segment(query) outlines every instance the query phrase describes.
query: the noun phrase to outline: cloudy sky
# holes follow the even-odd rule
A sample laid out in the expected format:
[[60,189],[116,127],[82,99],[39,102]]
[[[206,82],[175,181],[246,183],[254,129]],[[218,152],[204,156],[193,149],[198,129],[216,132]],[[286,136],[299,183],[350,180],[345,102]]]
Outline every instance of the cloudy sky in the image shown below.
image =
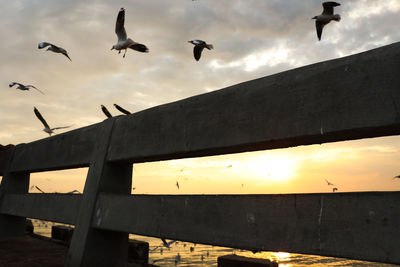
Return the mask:
[[[100,104],[106,105],[114,115],[119,114],[111,105],[117,103],[133,112],[207,92],[220,89],[230,85],[309,64],[353,54],[400,41],[400,0],[354,0],[345,2],[334,11],[342,16],[340,23],[332,22],[324,30],[321,43],[317,39],[312,17],[322,12],[321,1],[277,0],[217,0],[139,0],[131,1],[23,0],[7,1],[1,0],[0,31],[2,38],[0,45],[0,115],[0,145],[25,143],[47,137],[33,112],[33,106],[37,107],[51,126],[72,125],[77,128],[100,122],[105,118],[100,109]],[[156,163],[135,166],[137,192],[194,193],[239,193],[314,192],[328,190],[322,178],[331,177],[346,191],[363,190],[399,190],[400,184],[390,179],[397,172],[400,153],[400,141],[398,136],[368,140],[227,156]],[[122,6],[126,9],[125,26],[129,37],[148,46],[151,53],[145,54],[129,50],[125,59],[110,47],[117,42],[114,30],[117,13]],[[32,180],[51,190],[59,187],[47,183],[55,177],[84,177],[84,170],[75,170],[68,173],[34,174]],[[192,52],[193,47],[187,40],[202,39],[214,45],[214,51],[205,50],[199,63],[194,60]],[[37,49],[38,42],[47,41],[66,48],[73,62],[61,55]],[[46,93],[19,91],[7,86],[12,81],[34,85]],[[156,178],[168,190],[154,190],[151,186]],[[177,191],[175,180],[181,181],[181,190]],[[69,188],[75,187],[79,183],[74,180]],[[280,170],[272,170],[274,166],[281,166]]]

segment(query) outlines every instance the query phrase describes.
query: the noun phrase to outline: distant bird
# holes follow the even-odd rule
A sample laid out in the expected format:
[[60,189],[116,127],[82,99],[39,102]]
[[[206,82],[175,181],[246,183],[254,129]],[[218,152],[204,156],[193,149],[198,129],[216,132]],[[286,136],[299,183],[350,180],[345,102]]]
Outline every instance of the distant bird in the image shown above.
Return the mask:
[[393,178],[394,179],[400,179],[400,175],[398,175]]
[[173,243],[177,242],[176,240],[172,240],[168,242],[163,238],[161,238],[162,242],[163,242],[163,246],[169,249],[170,249],[170,247]]
[[328,186],[334,186],[334,184],[330,183],[326,178],[325,181],[326,181]]
[[229,165],[225,168],[230,168],[234,166],[231,165]]
[[187,42],[194,44],[192,45],[195,45],[193,50],[194,56],[194,58],[197,60],[195,61],[199,61],[202,52],[204,48],[206,48],[210,50],[213,49],[213,45],[212,44],[208,44],[204,41],[200,40],[192,40]]
[[42,130],[50,135],[49,136],[54,133],[54,130],[62,129],[71,127],[73,125],[68,126],[58,127],[50,128],[49,126],[40,113],[36,107],[34,107],[34,112],[36,116],[42,123],[42,124],[46,127]]
[[111,118],[112,116],[110,112],[108,110],[104,105],[101,105],[101,109],[103,112],[107,117],[107,118]]
[[70,61],[72,61],[67,52],[65,49],[52,44],[47,42],[42,42],[38,44],[38,48],[41,49],[48,47],[46,51],[51,51],[56,53],[60,53],[67,57]]
[[333,190],[333,192],[339,191],[337,190],[339,189],[335,187],[331,189]]
[[194,247],[192,245],[190,248],[190,252],[193,252],[194,251]]
[[23,91],[30,90],[28,89],[33,88],[35,89],[39,92],[43,94],[44,94],[43,92],[34,86],[32,85],[24,85],[20,83],[15,82],[11,82],[9,85],[10,88],[16,85],[19,85],[15,88],[18,89],[19,89]]
[[125,9],[121,8],[118,14],[116,22],[115,33],[117,34],[118,40],[116,44],[112,46],[111,50],[115,49],[119,51],[119,54],[124,48],[125,52],[123,56],[124,58],[128,48],[141,52],[148,53],[149,49],[143,44],[138,43],[129,38],[127,38],[127,34],[125,29],[124,27],[125,13]]
[[322,3],[323,7],[323,13],[319,15],[312,18],[316,20],[315,23],[318,39],[321,40],[321,37],[324,26],[328,24],[330,21],[334,20],[338,22],[342,19],[341,18],[339,14],[334,14],[334,7],[336,6],[340,6],[340,4],[336,2],[328,1],[330,2],[326,2]]
[[176,182],[176,186],[179,191],[180,186],[179,188],[179,184],[177,180]]
[[127,115],[131,114],[132,113],[127,110],[116,104],[114,104],[114,107],[121,112]]

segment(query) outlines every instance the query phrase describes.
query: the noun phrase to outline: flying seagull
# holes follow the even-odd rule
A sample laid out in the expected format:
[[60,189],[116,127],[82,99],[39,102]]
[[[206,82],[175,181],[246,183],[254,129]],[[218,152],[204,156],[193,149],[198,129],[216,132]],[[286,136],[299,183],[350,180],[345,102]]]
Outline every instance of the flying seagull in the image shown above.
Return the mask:
[[330,183],[326,178],[325,181],[326,181],[328,186],[334,186],[334,184]]
[[114,104],[114,107],[121,112],[127,115],[131,114],[132,113],[127,110],[116,104]]
[[202,52],[204,48],[206,48],[210,50],[213,49],[213,45],[212,44],[208,44],[204,41],[200,40],[192,40],[187,42],[194,44],[192,45],[195,45],[193,50],[194,56],[194,58],[197,60],[195,61],[199,61]]
[[334,7],[336,6],[340,6],[340,4],[336,2],[328,1],[330,2],[326,2],[322,3],[323,7],[323,13],[319,15],[312,18],[316,20],[315,22],[318,39],[321,40],[321,37],[324,26],[328,24],[331,20],[334,20],[338,22],[342,19],[341,18],[339,14],[334,14]]
[[118,14],[116,22],[115,33],[117,34],[118,40],[116,44],[112,46],[111,50],[115,49],[119,51],[119,54],[124,48],[125,52],[123,56],[124,58],[128,48],[141,52],[148,53],[149,49],[143,44],[138,43],[127,37],[126,31],[124,27],[125,13],[125,9],[121,8]]
[[72,61],[69,56],[66,50],[62,48],[47,42],[42,42],[38,44],[38,48],[41,49],[48,47],[46,51],[51,51],[56,53],[60,53],[67,57],[70,61]]
[[54,133],[54,130],[62,129],[71,127],[73,125],[60,127],[50,128],[49,126],[40,113],[36,107],[34,107],[34,112],[37,117],[42,123],[42,124],[46,127],[42,130],[50,135],[49,136]]
[[24,85],[20,83],[15,82],[11,82],[9,85],[10,88],[16,85],[19,85],[15,88],[17,89],[24,90],[22,91],[29,90],[31,88],[33,88],[40,92],[40,93],[44,94],[43,92],[34,86],[32,85]]
[[111,118],[112,116],[110,112],[108,110],[104,105],[101,105],[101,109],[103,112],[107,117],[107,118]]

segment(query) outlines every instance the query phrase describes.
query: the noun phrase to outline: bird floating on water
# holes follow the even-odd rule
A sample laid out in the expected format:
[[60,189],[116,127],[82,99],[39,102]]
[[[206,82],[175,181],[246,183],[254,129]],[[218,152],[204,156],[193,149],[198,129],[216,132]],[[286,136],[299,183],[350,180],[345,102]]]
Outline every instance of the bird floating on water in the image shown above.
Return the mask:
[[27,91],[31,88],[33,88],[37,90],[39,92],[43,94],[44,94],[43,92],[34,86],[32,85],[24,85],[20,83],[15,82],[11,82],[9,85],[10,88],[16,85],[19,85],[15,88],[18,89],[19,89],[23,91]]
[[190,40],[192,41],[188,41],[188,42],[193,44],[194,46],[193,52],[195,60],[198,61],[199,61],[202,52],[204,48],[208,48],[206,49],[210,50],[214,48],[212,44],[208,44],[204,41],[200,40]]
[[336,2],[328,1],[330,2],[326,2],[322,3],[323,7],[323,12],[319,15],[312,18],[316,20],[315,23],[318,39],[321,40],[321,37],[324,26],[328,24],[329,22],[333,20],[338,22],[342,19],[341,18],[339,14],[334,14],[334,7],[339,6],[340,6],[340,4]]
[[124,26],[125,14],[125,9],[121,8],[118,14],[116,22],[115,33],[117,34],[118,40],[116,44],[112,46],[111,50],[115,49],[119,51],[120,54],[122,49],[126,50],[123,56],[124,58],[125,56],[128,48],[130,48],[137,51],[147,53],[149,52],[149,50],[146,46],[146,45],[138,43],[129,38],[127,38],[127,34]]
[[46,51],[51,51],[56,53],[60,53],[67,57],[70,61],[72,61],[67,52],[65,49],[52,44],[47,42],[42,42],[38,44],[38,48],[41,49],[48,47]]
[[73,125],[67,126],[66,126],[50,128],[46,121],[45,121],[43,117],[40,113],[36,107],[34,107],[34,112],[36,116],[42,123],[42,124],[46,127],[42,130],[50,135],[49,136],[54,133],[54,130],[62,129],[71,127]]
[[126,114],[127,115],[131,114],[132,113],[127,110],[116,104],[114,104],[114,107],[122,113]]

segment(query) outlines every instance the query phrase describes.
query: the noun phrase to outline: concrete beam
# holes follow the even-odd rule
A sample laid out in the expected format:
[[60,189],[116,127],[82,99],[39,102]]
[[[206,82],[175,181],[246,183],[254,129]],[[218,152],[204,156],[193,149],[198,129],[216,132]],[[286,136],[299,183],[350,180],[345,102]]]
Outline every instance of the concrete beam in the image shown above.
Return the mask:
[[22,217],[26,217],[50,221],[68,224],[75,224],[76,220],[77,212],[80,206],[82,195],[50,194],[6,194],[0,207],[0,214],[10,215]]
[[141,195],[123,196],[104,194],[99,196],[99,211],[93,221],[96,228],[118,231],[126,231],[136,234],[220,246],[239,248],[254,251],[279,251],[349,258],[354,259],[400,264],[400,248],[398,244],[400,237],[400,192],[362,192],[358,193],[297,194],[287,195],[165,195]]
[[28,144],[18,145],[15,149],[14,159],[10,168],[10,172],[21,172],[30,171],[28,172],[55,170],[82,167],[87,167],[92,159],[95,148],[98,145],[95,141],[97,136],[102,132],[99,130],[105,126],[100,123],[61,134],[56,135],[51,137],[39,140]]
[[139,162],[195,156],[206,156],[247,151],[278,148],[372,137],[400,134],[400,43],[393,44],[355,55],[311,65],[231,86],[220,90],[149,109],[127,116],[122,116],[118,118],[107,158],[112,161],[125,160]]

